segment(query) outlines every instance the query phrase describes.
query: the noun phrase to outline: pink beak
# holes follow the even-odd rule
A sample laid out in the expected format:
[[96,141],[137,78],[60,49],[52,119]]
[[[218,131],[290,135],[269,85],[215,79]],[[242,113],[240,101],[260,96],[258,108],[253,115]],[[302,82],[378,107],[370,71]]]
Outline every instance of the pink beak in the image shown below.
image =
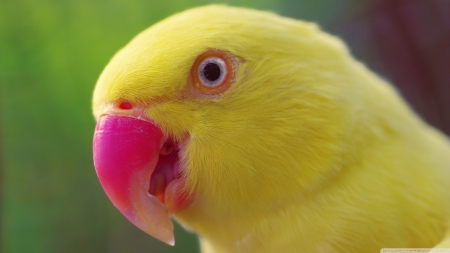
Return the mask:
[[126,116],[106,115],[99,118],[95,131],[93,143],[94,163],[98,177],[106,193],[115,206],[135,225],[152,236],[170,245],[174,245],[173,225],[166,207],[159,199],[148,193],[151,176],[158,162],[160,150],[163,139],[163,134],[159,127],[148,121]]

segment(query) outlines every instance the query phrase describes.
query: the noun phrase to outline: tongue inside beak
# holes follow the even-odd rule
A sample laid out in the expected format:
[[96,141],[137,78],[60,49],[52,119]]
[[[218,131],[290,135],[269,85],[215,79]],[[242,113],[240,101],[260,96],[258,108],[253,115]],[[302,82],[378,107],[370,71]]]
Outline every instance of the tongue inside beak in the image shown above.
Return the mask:
[[159,128],[150,122],[131,117],[107,115],[100,118],[96,126],[93,145],[94,157],[94,163],[98,177],[106,193],[115,206],[135,225],[152,236],[170,245],[174,245],[173,225],[166,207],[159,199],[148,193],[151,176],[158,162],[163,134]]

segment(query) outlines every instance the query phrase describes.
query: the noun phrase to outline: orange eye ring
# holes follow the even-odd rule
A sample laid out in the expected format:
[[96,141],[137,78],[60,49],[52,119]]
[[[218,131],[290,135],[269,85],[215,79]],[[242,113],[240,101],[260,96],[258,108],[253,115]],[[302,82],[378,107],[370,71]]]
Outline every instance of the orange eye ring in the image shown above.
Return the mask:
[[222,51],[212,50],[208,50],[197,57],[191,69],[191,78],[196,89],[205,94],[212,95],[216,95],[224,92],[229,89],[229,88],[235,79],[235,64],[233,59],[226,53]]

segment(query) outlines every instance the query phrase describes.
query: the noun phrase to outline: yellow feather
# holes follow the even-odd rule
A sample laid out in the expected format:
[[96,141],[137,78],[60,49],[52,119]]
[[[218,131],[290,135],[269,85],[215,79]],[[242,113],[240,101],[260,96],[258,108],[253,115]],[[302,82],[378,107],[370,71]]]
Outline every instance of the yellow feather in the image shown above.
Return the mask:
[[[164,20],[141,33],[115,56],[101,75],[94,93],[93,105],[95,116],[99,115],[104,104],[121,98],[148,106],[147,114],[166,132],[180,139],[188,136],[183,157],[186,167],[187,190],[197,194],[193,205],[175,216],[184,227],[199,233],[204,252],[379,252],[382,247],[433,247],[442,241],[450,229],[450,147],[448,139],[418,118],[392,87],[351,57],[345,45],[338,39],[321,31],[315,24],[285,18],[266,12],[222,6],[207,6],[186,11]],[[186,95],[191,67],[197,56],[209,49],[227,51],[239,61],[236,81],[226,93],[213,97],[198,97]]]

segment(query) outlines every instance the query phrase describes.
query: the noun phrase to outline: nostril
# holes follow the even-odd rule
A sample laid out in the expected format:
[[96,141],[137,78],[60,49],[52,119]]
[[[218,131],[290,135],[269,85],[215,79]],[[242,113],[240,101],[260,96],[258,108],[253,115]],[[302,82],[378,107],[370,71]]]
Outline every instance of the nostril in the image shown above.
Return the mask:
[[131,103],[127,102],[123,102],[119,104],[119,108],[124,110],[128,110],[132,109],[132,107]]

